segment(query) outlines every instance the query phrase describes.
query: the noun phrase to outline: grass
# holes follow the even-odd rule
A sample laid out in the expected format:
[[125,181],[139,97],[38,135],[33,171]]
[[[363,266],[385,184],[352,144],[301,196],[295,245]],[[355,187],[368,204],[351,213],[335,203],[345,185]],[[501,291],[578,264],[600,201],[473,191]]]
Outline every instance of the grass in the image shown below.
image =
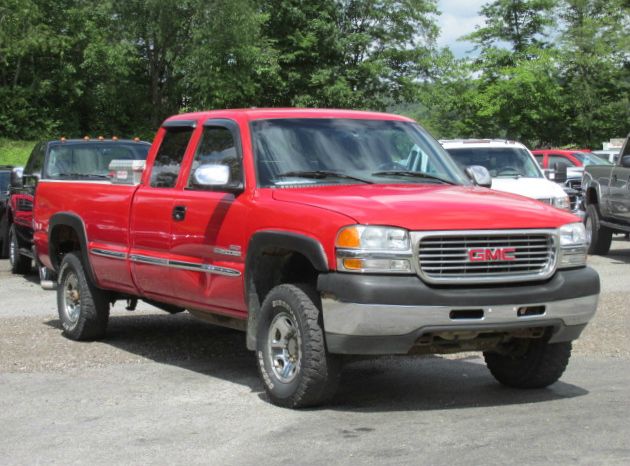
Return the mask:
[[36,143],[36,141],[29,141],[13,140],[2,138],[0,138],[0,165],[24,166],[32,150]]

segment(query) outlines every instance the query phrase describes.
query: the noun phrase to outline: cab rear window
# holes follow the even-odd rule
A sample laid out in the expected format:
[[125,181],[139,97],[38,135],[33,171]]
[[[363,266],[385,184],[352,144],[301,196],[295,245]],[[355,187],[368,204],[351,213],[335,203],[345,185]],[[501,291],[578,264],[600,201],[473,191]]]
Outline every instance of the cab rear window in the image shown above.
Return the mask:
[[83,179],[106,178],[109,171],[109,165],[112,160],[142,160],[146,159],[150,145],[142,143],[120,143],[95,142],[82,144],[58,144],[51,147],[46,162],[45,173],[46,179]]

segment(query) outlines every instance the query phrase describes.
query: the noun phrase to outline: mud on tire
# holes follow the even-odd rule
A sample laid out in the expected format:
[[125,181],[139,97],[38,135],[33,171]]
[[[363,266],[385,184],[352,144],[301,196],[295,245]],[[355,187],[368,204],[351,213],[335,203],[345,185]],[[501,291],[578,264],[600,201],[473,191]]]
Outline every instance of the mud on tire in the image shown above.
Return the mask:
[[272,403],[282,407],[299,408],[321,404],[333,396],[337,388],[341,366],[339,357],[328,354],[326,348],[321,314],[316,292],[305,285],[282,284],[272,289],[262,304],[257,334],[257,347],[256,354],[259,370],[266,392]]
[[551,344],[543,339],[522,339],[515,341],[511,351],[502,353],[494,352],[484,352],[484,357],[488,368],[497,381],[508,386],[518,388],[543,388],[557,381],[566,369],[571,353],[572,346],[570,342],[566,342]]
[[92,284],[84,269],[82,262],[76,253],[68,253],[63,258],[59,272],[57,290],[57,297],[58,311],[64,335],[73,340],[93,340],[102,338],[105,334],[109,316],[109,300],[107,294]]

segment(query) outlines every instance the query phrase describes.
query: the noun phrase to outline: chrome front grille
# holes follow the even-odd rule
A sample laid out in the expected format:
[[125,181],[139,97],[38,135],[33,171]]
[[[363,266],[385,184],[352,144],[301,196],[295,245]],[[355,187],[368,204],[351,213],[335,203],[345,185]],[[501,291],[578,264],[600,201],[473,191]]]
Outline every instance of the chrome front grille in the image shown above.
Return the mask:
[[537,201],[542,202],[549,205],[553,205],[553,198],[540,198],[535,200],[539,200]]
[[555,270],[556,260],[556,238],[553,231],[545,230],[529,230],[507,231],[500,231],[438,232],[415,233],[415,240],[419,274],[426,282],[439,284],[456,283],[491,283],[542,280],[552,275]]

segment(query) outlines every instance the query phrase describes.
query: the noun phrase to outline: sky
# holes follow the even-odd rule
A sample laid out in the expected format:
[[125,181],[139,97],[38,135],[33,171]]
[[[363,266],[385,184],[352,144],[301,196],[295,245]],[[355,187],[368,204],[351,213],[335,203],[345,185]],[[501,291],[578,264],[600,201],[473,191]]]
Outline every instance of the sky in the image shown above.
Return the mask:
[[470,42],[457,41],[457,38],[474,31],[476,25],[482,25],[483,19],[478,13],[482,5],[489,2],[491,0],[438,0],[437,5],[442,14],[438,18],[438,22],[441,31],[438,41],[438,46],[443,47],[449,47],[457,58],[461,58],[465,56],[472,50],[473,46]]

